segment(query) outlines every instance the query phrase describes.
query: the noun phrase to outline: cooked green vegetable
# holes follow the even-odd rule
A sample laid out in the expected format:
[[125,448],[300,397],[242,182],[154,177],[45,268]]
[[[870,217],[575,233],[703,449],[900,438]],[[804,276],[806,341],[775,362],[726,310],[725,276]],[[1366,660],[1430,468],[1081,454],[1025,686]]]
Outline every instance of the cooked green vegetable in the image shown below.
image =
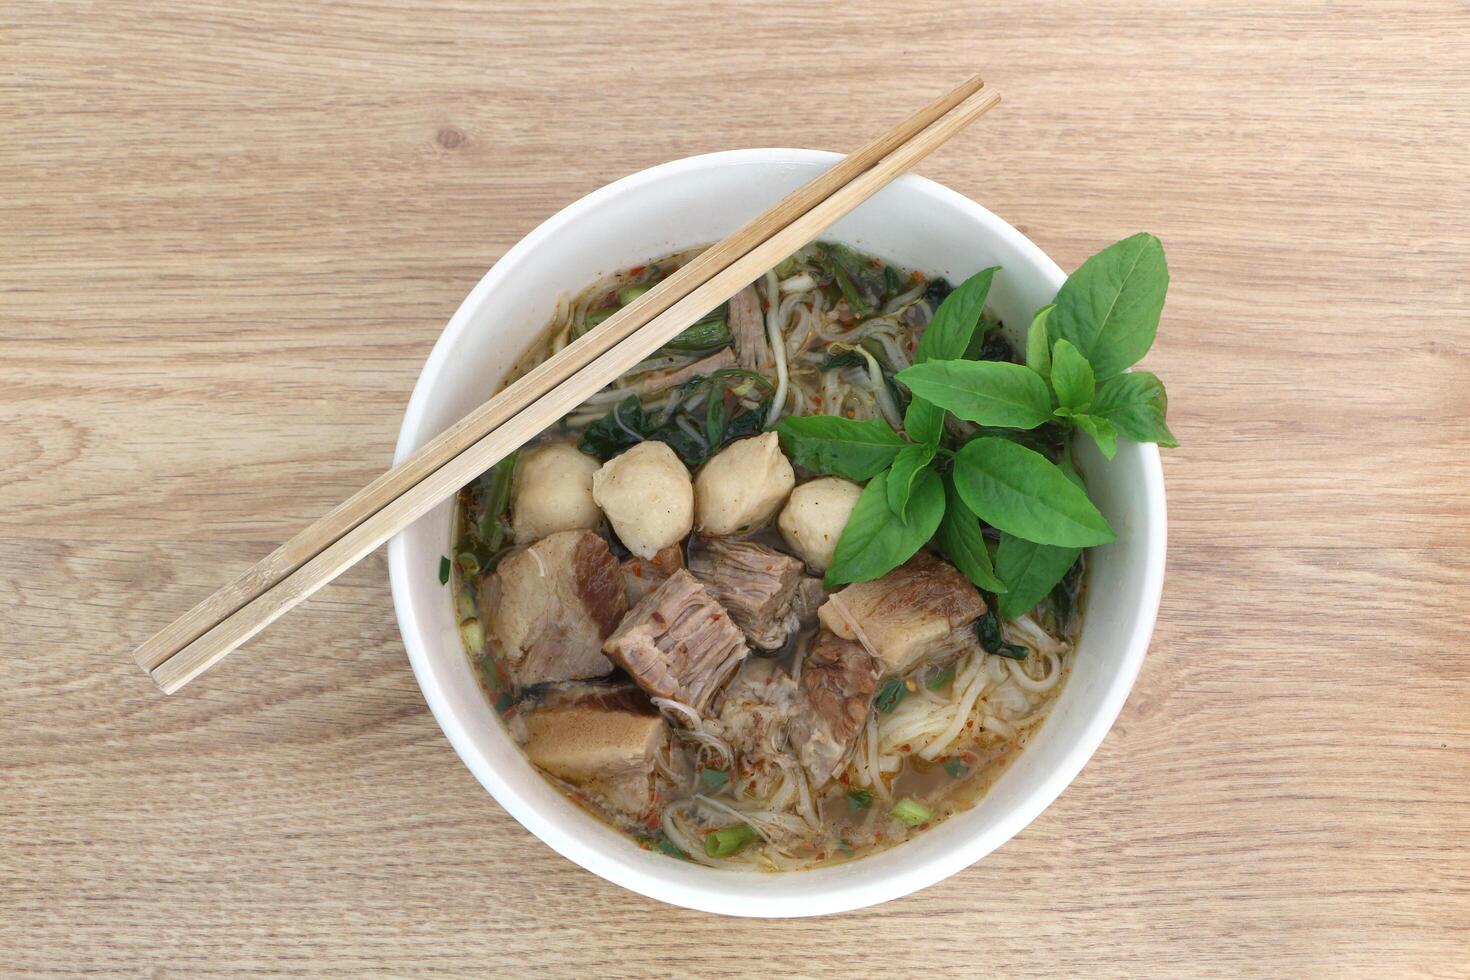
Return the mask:
[[725,857],[735,854],[757,838],[757,833],[748,825],[740,824],[711,832],[704,837],[705,853],[710,857]]
[[519,452],[512,452],[478,479],[477,484],[472,493],[478,500],[478,515],[476,523],[476,536],[487,551],[492,554],[500,550],[509,538],[509,528],[507,519],[514,474]]
[[917,826],[933,819],[933,811],[927,806],[911,798],[903,798],[896,802],[891,811],[892,816],[910,826]]
[[868,808],[872,802],[872,794],[869,790],[863,789],[847,791],[846,797],[851,808],[855,810],[860,810]]
[[952,778],[960,779],[969,774],[970,769],[962,760],[957,757],[952,757],[944,762],[944,769]]
[[699,779],[702,789],[718,789],[726,785],[729,780],[729,775],[727,770],[711,768],[700,769]]
[[618,291],[618,302],[623,306],[629,305],[645,293],[651,288],[649,284],[637,284],[624,287]]
[[881,688],[875,698],[874,705],[880,713],[891,713],[908,693],[906,683],[900,677],[891,677]]
[[441,556],[438,576],[441,584],[447,584],[449,580],[451,567],[451,559],[447,556]]
[[926,683],[926,687],[932,691],[938,691],[948,686],[954,681],[955,675],[955,668],[951,665],[929,679]]
[[1030,651],[1024,646],[1006,643],[1002,636],[999,622],[995,610],[990,609],[976,621],[977,636],[983,649],[988,653],[1016,660],[1024,660]]
[[885,279],[883,271],[857,252],[843,245],[834,243],[823,243],[818,246],[817,261],[833,278],[854,314],[859,317],[866,317],[881,305],[885,289]]
[[721,317],[697,323],[684,330],[660,349],[661,353],[673,352],[699,354],[713,353],[730,344],[731,338],[725,319]]

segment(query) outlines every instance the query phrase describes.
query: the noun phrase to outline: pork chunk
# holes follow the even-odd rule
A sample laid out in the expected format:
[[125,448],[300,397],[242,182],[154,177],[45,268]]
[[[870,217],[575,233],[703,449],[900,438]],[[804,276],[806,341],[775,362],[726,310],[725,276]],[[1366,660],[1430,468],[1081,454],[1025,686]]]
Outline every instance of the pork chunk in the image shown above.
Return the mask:
[[637,383],[637,391],[643,395],[651,395],[674,388],[697,376],[705,375],[734,366],[736,359],[730,348],[726,347],[702,359],[672,370],[650,375]]
[[732,622],[728,613],[687,570],[679,570],[632,608],[603,646],[603,651],[653,697],[673,698],[702,713],[723,683],[748,654],[744,636]]
[[733,296],[728,303],[728,324],[740,368],[758,371],[771,367],[773,362],[759,296],[753,284],[749,285]]
[[765,650],[778,650],[801,624],[802,600],[809,600],[809,592],[799,592],[804,580],[802,561],[750,541],[712,538],[692,554],[689,569],[706,587],[714,598],[729,611],[731,617],[753,646]]
[[525,713],[526,753],[532,762],[550,774],[588,793],[594,801],[634,821],[648,811],[653,800],[654,754],[669,736],[665,720],[644,698],[641,705],[615,692],[577,692],[562,696],[549,696],[541,705]]
[[971,624],[987,610],[979,591],[952,566],[922,550],[903,565],[876,580],[853,584],[830,596],[818,613],[821,624],[843,639],[856,640],[880,661],[881,673],[901,675],[922,662],[957,653],[977,643]]
[[821,787],[839,774],[863,730],[873,703],[879,677],[878,665],[858,642],[844,639],[823,628],[810,641],[801,670],[800,691],[805,706],[792,729],[792,742],[797,745],[802,763],[814,785]]
[[620,566],[601,537],[587,530],[573,530],[554,533],[505,559],[481,584],[480,609],[513,682],[518,686],[607,675],[613,668],[600,649],[628,608]]
[[650,593],[675,572],[685,567],[683,551],[677,543],[661,549],[651,559],[644,559],[635,555],[622,562],[621,568],[627,600],[630,607]]

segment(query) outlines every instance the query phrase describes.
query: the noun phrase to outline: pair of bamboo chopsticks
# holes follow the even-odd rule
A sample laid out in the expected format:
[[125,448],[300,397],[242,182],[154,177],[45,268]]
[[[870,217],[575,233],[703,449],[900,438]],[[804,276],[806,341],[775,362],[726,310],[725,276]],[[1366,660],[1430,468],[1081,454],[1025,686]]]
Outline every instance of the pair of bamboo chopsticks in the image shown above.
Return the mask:
[[775,206],[704,252],[626,307],[503,390],[401,464],[389,470],[141,645],[134,657],[164,692],[170,695],[483,472],[541,432],[821,232],[997,104],[1001,98],[976,75],[778,202]]

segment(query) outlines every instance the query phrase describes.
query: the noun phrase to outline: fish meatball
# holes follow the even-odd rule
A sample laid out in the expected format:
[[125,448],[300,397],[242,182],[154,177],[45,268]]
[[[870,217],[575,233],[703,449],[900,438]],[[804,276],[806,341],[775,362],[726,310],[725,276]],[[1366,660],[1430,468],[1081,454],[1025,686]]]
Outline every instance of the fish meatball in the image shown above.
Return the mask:
[[591,481],[600,464],[596,459],[580,452],[570,443],[558,443],[537,448],[522,454],[516,465],[512,484],[511,507],[511,526],[515,542],[523,544],[534,542],[560,531],[597,528],[602,515],[593,497]]
[[638,444],[601,466],[592,477],[592,497],[606,515],[619,539],[634,555],[650,560],[662,549],[683,539],[691,531],[694,507],[694,490],[688,470],[672,449],[662,442],[647,441]]
[[832,565],[836,545],[862,491],[862,487],[843,478],[824,477],[809,481],[795,488],[778,518],[778,528],[786,544],[813,569],[824,572]]
[[698,529],[708,534],[718,536],[731,534],[760,525],[772,517],[795,486],[795,475],[791,465],[782,452],[775,431],[737,441],[722,450],[706,463],[695,481],[696,514]]

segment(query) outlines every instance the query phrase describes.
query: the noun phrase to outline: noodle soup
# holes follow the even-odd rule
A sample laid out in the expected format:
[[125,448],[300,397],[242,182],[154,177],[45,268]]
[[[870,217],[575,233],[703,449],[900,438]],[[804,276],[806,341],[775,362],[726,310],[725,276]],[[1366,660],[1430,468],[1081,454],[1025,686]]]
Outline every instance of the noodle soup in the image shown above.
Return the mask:
[[[1026,561],[1055,569],[1024,601],[1017,583],[1000,597],[989,568],[1022,544],[964,509],[956,462],[971,443],[994,441],[993,430],[941,409],[932,414],[899,375],[924,359],[930,325],[938,336],[972,305],[962,356],[977,363],[1021,364],[972,279],[959,288],[832,243],[815,243],[784,261],[459,494],[450,581],[465,647],[507,727],[545,777],[597,816],[668,856],[713,866],[788,870],[845,860],[902,841],[976,801],[1041,725],[1066,680],[1082,619],[1083,549],[1041,544]],[[511,379],[573,342],[698,253],[689,251],[616,273],[561,301],[551,325],[518,363]],[[1069,429],[1059,416],[1014,433],[1013,444],[1070,474]],[[944,516],[922,533],[936,493]],[[852,535],[862,522],[877,528],[866,545]],[[894,514],[872,518],[875,493]]]

